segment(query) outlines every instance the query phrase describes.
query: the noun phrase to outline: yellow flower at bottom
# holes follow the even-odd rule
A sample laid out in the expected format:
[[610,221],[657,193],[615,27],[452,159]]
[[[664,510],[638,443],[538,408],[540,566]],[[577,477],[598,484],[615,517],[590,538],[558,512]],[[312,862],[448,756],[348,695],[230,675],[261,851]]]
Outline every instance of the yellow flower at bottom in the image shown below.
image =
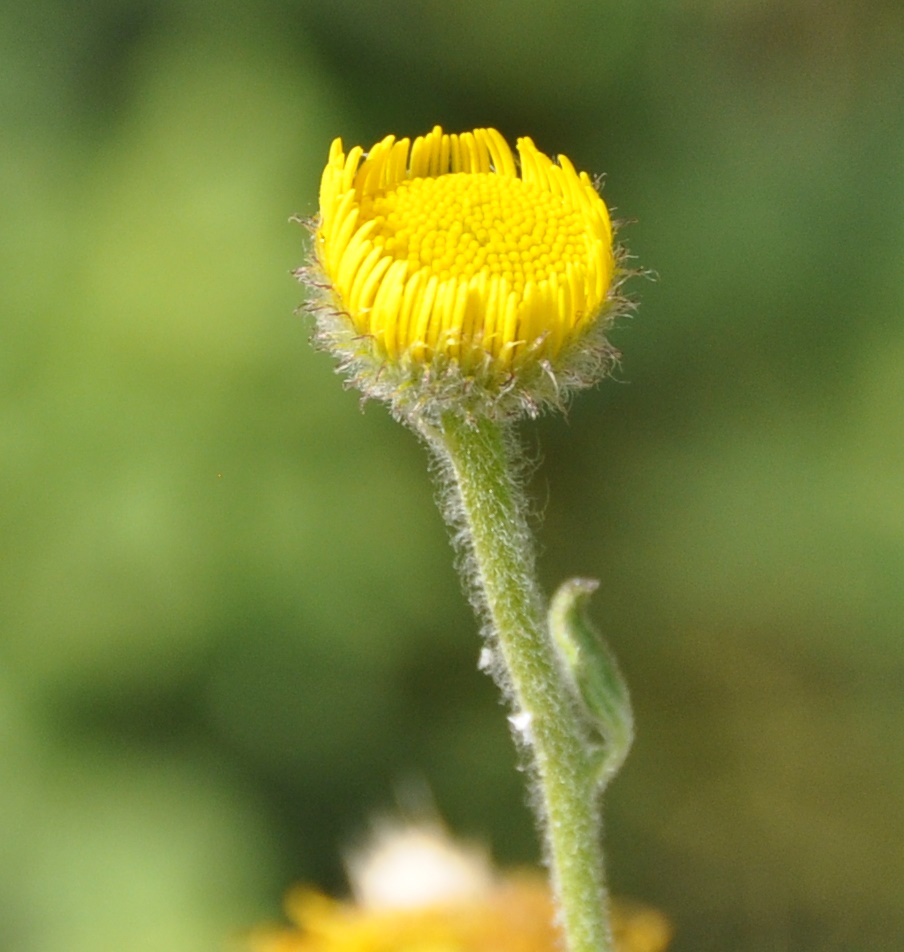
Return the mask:
[[[301,889],[289,895],[286,908],[297,928],[260,932],[252,938],[251,952],[558,952],[563,945],[554,924],[554,909],[546,884],[539,876],[527,875],[502,881],[480,898],[413,908],[370,909],[330,899],[319,893]],[[616,952],[663,952],[670,938],[672,929],[663,915],[646,906],[616,902],[613,913]]]
[[[453,840],[440,825],[385,826],[365,849],[350,859],[349,870],[355,901],[336,901],[308,888],[297,888],[289,894],[285,907],[295,927],[260,930],[251,937],[250,952],[559,952],[563,945],[555,924],[555,909],[546,881],[535,871],[501,876],[481,848]],[[653,908],[617,900],[612,913],[616,952],[663,952],[673,931],[665,917]]]
[[355,384],[401,409],[400,402],[449,404],[465,395],[493,404],[514,391],[522,410],[560,401],[567,390],[596,381],[613,353],[601,335],[615,309],[618,266],[608,210],[586,172],[578,173],[564,155],[556,162],[538,150],[528,137],[517,140],[517,160],[503,137],[494,128],[447,135],[438,127],[413,142],[389,135],[366,152],[358,145],[346,153],[340,138],[333,142],[320,187],[320,213],[315,232],[315,268],[298,272],[328,292],[315,306],[321,340],[341,357]]

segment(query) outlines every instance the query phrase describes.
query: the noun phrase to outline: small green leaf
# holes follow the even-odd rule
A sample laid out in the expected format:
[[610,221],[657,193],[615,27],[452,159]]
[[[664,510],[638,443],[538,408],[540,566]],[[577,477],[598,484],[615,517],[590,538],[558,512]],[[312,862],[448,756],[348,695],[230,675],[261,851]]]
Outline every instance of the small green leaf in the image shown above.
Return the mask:
[[622,765],[633,741],[633,716],[627,687],[612,653],[587,616],[586,603],[599,584],[596,580],[576,578],[568,580],[559,587],[551,602],[548,619],[551,636],[593,740],[600,742],[601,750],[594,752],[598,760],[598,781],[600,788],[604,787]]

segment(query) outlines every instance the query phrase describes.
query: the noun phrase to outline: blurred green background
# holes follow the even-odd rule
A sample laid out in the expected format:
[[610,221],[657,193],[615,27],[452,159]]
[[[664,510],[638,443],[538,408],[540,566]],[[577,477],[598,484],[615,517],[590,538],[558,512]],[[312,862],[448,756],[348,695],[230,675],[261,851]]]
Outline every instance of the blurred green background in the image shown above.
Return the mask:
[[201,952],[219,949],[249,923],[278,916],[281,891],[296,879],[342,890],[341,851],[412,777],[427,783],[454,831],[486,840],[505,864],[536,859],[535,837],[496,688],[476,670],[479,637],[455,575],[421,447],[376,404],[364,411],[307,343],[308,321],[292,315],[303,293],[288,274],[305,256],[305,232],[287,218],[315,213],[319,175],[333,135],[365,146],[384,136],[491,124],[607,177],[604,191],[635,257],[660,279],[633,285],[642,307],[614,336],[625,357],[619,378],[578,399],[569,415],[524,428],[539,466],[534,484],[545,586],[577,573],[603,579],[594,608],[633,686],[640,735],[606,805],[610,874],[615,891],[654,902],[677,923],[674,952],[900,950],[904,926],[904,11],[898,0],[560,0],[167,2],[34,0],[0,6],[0,948],[14,952]]

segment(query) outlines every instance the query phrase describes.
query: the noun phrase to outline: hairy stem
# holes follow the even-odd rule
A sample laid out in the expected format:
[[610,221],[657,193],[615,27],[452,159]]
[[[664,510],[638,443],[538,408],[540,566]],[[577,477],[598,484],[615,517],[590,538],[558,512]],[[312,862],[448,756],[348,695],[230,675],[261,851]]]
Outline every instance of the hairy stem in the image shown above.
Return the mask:
[[604,879],[595,763],[586,733],[550,637],[542,599],[535,580],[533,549],[525,514],[525,503],[512,459],[513,439],[503,425],[489,419],[469,420],[449,413],[427,435],[452,479],[457,499],[452,499],[447,517],[466,547],[469,577],[492,630],[496,678],[513,705],[512,725],[530,762],[535,788],[534,794],[561,925],[569,952],[609,952],[613,949]]

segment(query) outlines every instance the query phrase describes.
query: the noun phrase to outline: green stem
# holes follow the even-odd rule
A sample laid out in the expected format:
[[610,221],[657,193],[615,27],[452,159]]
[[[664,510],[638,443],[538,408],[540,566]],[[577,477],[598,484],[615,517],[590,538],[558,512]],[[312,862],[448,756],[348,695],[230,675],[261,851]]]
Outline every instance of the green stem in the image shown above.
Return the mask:
[[469,566],[477,596],[491,622],[497,679],[515,707],[511,722],[532,762],[537,802],[551,877],[568,952],[609,952],[613,949],[603,868],[596,776],[596,760],[589,752],[590,745],[552,643],[535,578],[533,552],[522,493],[509,451],[514,441],[503,425],[487,419],[469,420],[448,413],[427,436],[450,470],[458,494],[446,518],[462,532],[469,552]]

